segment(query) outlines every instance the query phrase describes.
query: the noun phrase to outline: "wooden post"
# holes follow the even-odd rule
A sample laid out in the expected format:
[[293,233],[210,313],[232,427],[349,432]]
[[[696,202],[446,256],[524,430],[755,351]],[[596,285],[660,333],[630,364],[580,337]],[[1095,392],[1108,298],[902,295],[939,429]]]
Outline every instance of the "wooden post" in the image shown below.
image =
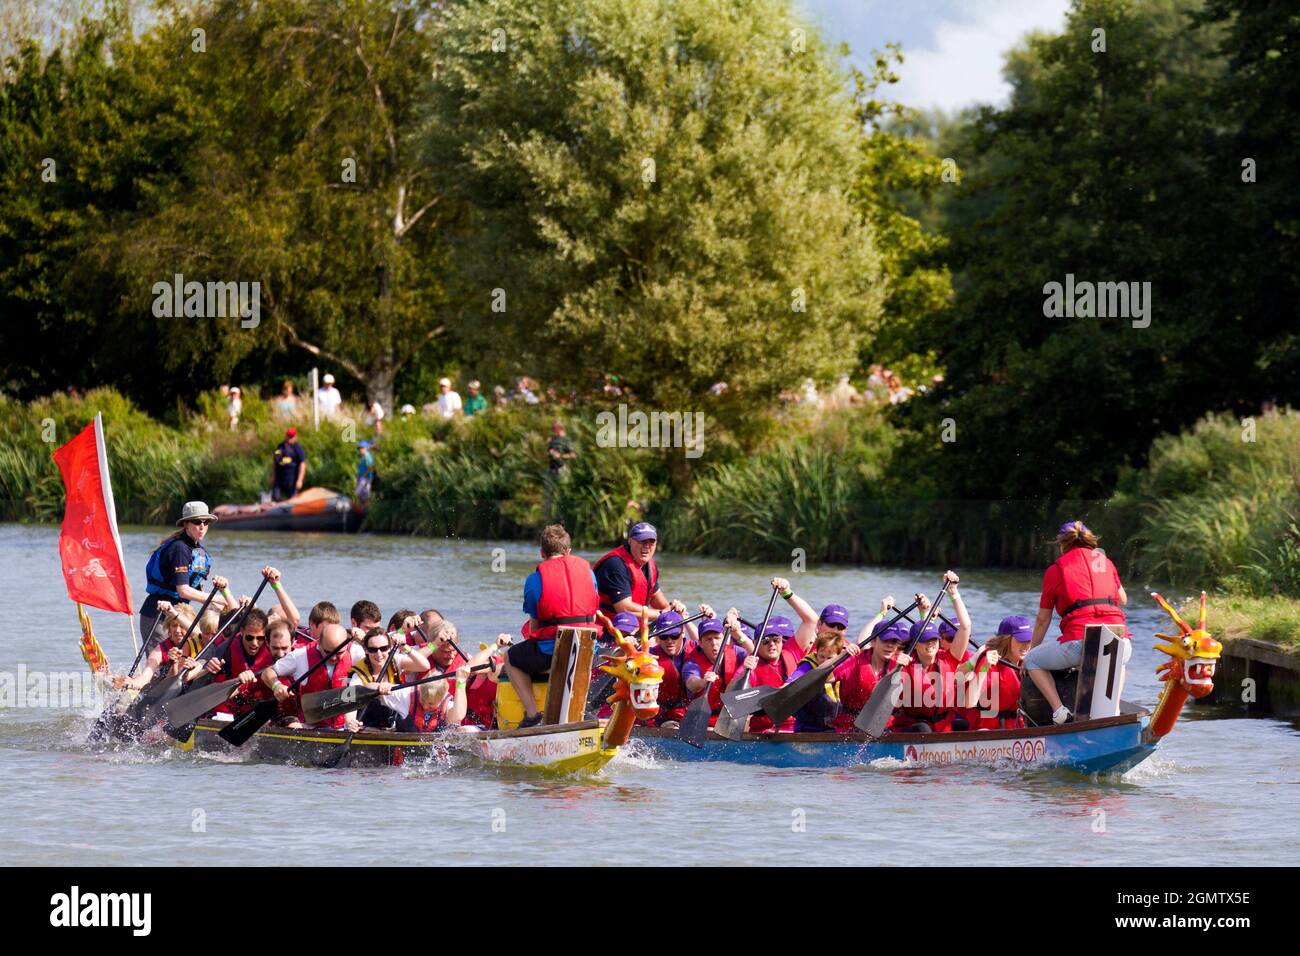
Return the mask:
[[543,723],[549,725],[583,721],[594,656],[596,630],[585,628],[561,627],[557,629],[555,646],[550,673]]

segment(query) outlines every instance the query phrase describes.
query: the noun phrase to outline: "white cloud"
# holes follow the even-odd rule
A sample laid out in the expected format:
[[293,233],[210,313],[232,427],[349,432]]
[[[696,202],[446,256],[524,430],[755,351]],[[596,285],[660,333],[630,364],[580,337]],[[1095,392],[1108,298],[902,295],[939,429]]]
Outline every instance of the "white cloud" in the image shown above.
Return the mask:
[[925,48],[904,49],[906,60],[900,71],[901,81],[893,87],[893,97],[907,105],[924,108],[937,106],[950,111],[975,103],[1002,103],[1011,91],[1001,76],[1004,54],[1027,32],[1034,30],[1058,31],[1062,26],[1070,0],[966,0],[956,18],[943,20],[935,26],[931,43]]

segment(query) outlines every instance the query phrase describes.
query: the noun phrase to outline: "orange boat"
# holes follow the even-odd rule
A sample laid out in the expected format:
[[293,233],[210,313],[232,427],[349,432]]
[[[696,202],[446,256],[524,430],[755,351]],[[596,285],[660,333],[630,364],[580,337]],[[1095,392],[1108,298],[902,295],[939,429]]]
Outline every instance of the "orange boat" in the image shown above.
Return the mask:
[[321,487],[312,487],[291,498],[282,501],[248,505],[224,504],[214,509],[223,531],[229,530],[324,532],[350,532],[358,530],[364,516],[364,509],[346,495]]

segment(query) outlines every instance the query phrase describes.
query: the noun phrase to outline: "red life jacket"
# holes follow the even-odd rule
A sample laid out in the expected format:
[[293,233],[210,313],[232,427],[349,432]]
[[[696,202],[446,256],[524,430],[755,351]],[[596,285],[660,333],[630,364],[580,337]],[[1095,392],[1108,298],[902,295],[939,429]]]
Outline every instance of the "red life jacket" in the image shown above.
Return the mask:
[[1056,610],[1060,617],[1061,635],[1058,640],[1063,642],[1083,639],[1085,626],[1092,624],[1125,624],[1125,616],[1118,600],[1118,592],[1115,585],[1117,575],[1110,559],[1098,551],[1082,547],[1076,547],[1064,553],[1055,563],[1061,573],[1063,594],[1057,595]]
[[[274,663],[267,642],[263,641],[251,662],[244,652],[242,637],[236,639],[231,647],[229,662],[229,673],[223,672],[214,677],[214,682],[223,682],[236,679],[244,670],[251,670],[257,675]],[[217,707],[216,712],[229,713],[241,712],[249,707],[256,701],[271,698],[271,693],[259,679],[235,692],[234,696]]]
[[[712,713],[716,716],[722,707],[721,694],[736,674],[738,665],[735,646],[729,642],[724,651],[720,679],[709,684],[709,701]],[[712,668],[713,660],[705,655],[698,644],[687,658],[687,662],[694,662],[700,667],[701,675]]]
[[487,671],[471,675],[469,686],[466,688],[467,712],[462,724],[479,726],[491,730],[495,719],[495,705],[497,686],[487,675]]
[[[676,659],[668,655],[661,646],[657,645],[651,650],[664,672],[658,695],[659,712],[654,721],[676,720],[680,721],[685,714],[689,699]],[[697,644],[685,638],[682,651],[678,656],[683,666],[697,648]]]
[[593,571],[587,561],[574,555],[565,555],[544,560],[536,568],[541,580],[542,587],[535,614],[539,627],[528,636],[535,640],[553,639],[558,626],[575,625],[589,625],[595,622],[595,613],[601,603],[593,582]]
[[453,699],[450,693],[444,696],[435,711],[426,711],[420,701],[419,688],[411,688],[411,705],[403,721],[398,725],[401,731],[409,733],[433,733],[442,726]]
[[[850,728],[854,717],[866,703],[879,680],[879,676],[871,664],[871,652],[865,649],[862,654],[846,662],[847,668],[842,672],[840,668],[836,668],[835,675],[841,682],[841,704],[845,711],[853,713],[842,714],[840,718],[847,717]],[[836,730],[843,728],[837,725]]]
[[[798,662],[795,654],[784,648],[778,658],[771,662],[761,659],[751,674],[750,687],[769,686],[778,688],[784,686]],[[771,719],[761,710],[751,716],[748,727],[749,732],[756,733],[771,731],[773,727]],[[791,731],[794,727],[794,719],[791,715],[778,727],[778,731]]]
[[[987,685],[984,698],[991,702],[996,701],[999,711],[995,716],[984,716],[980,706],[959,708],[959,713],[966,718],[972,730],[1023,728],[1025,724],[1018,707],[1021,685],[1021,675],[1005,662],[1000,660],[986,675]],[[983,664],[985,651],[981,649],[974,662],[977,671]]]
[[[644,573],[634,560],[624,544],[602,556],[595,564],[594,570],[598,571],[601,565],[607,560],[615,558],[623,562],[631,575],[632,587],[631,600],[640,605],[646,605],[651,597],[658,589],[658,570],[652,558],[646,563],[648,573]],[[612,603],[603,593],[599,597],[599,609],[611,617],[617,612]]]
[[[904,729],[922,721],[928,723],[935,732],[949,732],[952,728],[952,720],[955,715],[955,685],[953,681],[953,672],[940,653],[929,668],[923,669],[920,660],[914,660],[902,672],[902,705],[896,709],[893,717],[895,729]],[[932,699],[937,703],[931,705],[923,703]]]
[[[315,668],[297,688],[299,698],[307,694],[330,689],[340,689],[347,686],[352,665],[350,646],[339,650],[324,666],[315,667],[323,660],[325,655],[319,650],[319,643],[315,643],[306,648],[306,660],[308,668]],[[327,726],[333,728],[342,728],[345,723],[345,714],[329,719],[316,726]],[[298,712],[299,719],[307,723],[299,705]]]

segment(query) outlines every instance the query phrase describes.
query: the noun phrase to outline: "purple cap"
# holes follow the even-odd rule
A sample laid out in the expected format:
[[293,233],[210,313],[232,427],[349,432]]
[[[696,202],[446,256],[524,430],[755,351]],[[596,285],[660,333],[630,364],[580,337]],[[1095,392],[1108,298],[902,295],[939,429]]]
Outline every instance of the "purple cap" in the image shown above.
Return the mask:
[[955,637],[957,628],[945,620],[939,619],[936,626],[940,637],[945,639]]
[[849,625],[849,618],[846,608],[838,604],[828,604],[821,612],[819,621],[830,624],[839,624],[847,628]]
[[755,637],[755,632],[754,628],[741,622],[740,626],[741,632],[752,642]]
[[1074,526],[1076,523],[1080,525],[1085,533],[1089,533],[1089,529],[1080,521],[1072,520],[1063,524],[1058,530],[1057,534],[1058,536],[1075,531],[1074,530]]
[[782,616],[773,616],[768,621],[763,636],[772,635],[780,636],[787,639],[793,638],[795,634],[795,629],[792,623],[786,618]]
[[670,637],[679,635],[682,630],[682,616],[674,610],[665,610],[651,626],[651,631],[660,637],[668,636]]
[[1032,636],[1032,626],[1029,618],[1021,615],[1013,615],[1003,618],[998,626],[997,635],[1011,634],[1016,641],[1023,643],[1031,642]]
[[697,627],[700,635],[708,633],[721,633],[725,631],[724,621],[715,617],[708,617],[701,619]]
[[939,631],[935,624],[931,622],[922,627],[923,622],[917,622],[910,627],[908,634],[908,639],[916,638],[918,643],[922,643],[940,639]]
[[657,532],[654,526],[647,522],[640,522],[633,525],[628,534],[628,539],[641,541],[648,540],[657,540]]
[[612,619],[612,623],[615,629],[626,635],[630,635],[639,631],[640,626],[640,622],[638,617],[630,612],[617,612]]

